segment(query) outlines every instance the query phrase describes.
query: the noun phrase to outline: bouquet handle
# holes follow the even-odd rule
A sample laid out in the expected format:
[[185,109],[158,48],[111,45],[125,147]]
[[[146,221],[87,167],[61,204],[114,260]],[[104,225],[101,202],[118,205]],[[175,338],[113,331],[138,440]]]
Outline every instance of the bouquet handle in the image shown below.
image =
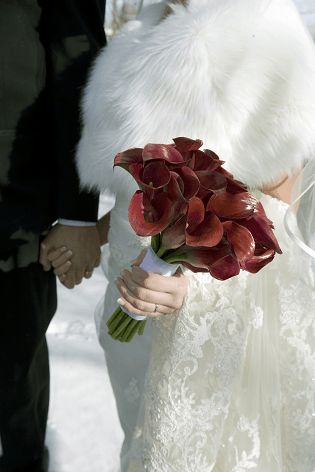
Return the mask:
[[[171,264],[166,262],[157,256],[151,246],[150,246],[142,262],[139,267],[144,270],[150,272],[159,274],[165,276],[170,276],[174,275],[178,268],[180,264]],[[147,319],[147,316],[136,315],[132,313],[121,307],[122,311],[127,314],[132,318],[137,321],[143,321]]]

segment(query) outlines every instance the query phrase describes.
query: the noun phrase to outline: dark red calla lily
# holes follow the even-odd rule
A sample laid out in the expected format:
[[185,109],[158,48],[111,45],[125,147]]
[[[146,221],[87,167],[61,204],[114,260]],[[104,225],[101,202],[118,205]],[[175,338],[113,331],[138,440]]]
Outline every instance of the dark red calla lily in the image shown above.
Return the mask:
[[150,163],[144,168],[142,164],[133,164],[129,166],[129,170],[130,174],[134,177],[138,184],[140,188],[150,199],[154,198],[157,194],[162,192],[163,188],[167,186],[170,180],[170,173],[164,162],[165,161],[157,161],[153,163]]
[[202,199],[208,195],[215,193],[216,194],[224,193],[227,186],[227,179],[223,176],[217,172],[213,171],[205,171],[195,171],[195,173],[198,178],[200,182],[200,187],[197,196]]
[[260,201],[259,201],[255,209],[254,213],[258,216],[262,218],[270,227],[274,229],[273,222],[269,219],[268,218],[264,210],[263,206]]
[[191,162],[189,166],[195,171],[204,171],[208,170],[211,171],[215,171],[220,168],[224,161],[219,160],[218,156],[214,152],[207,150],[203,151],[197,150],[194,154]]
[[176,202],[177,202],[177,205],[181,205],[181,203],[186,202],[186,200],[183,194],[184,192],[184,184],[182,178],[176,173],[171,171],[170,174],[170,181],[166,189],[165,190],[169,197],[171,201]]
[[244,266],[244,270],[245,270],[251,273],[255,273],[259,272],[259,271],[273,260],[275,256],[275,251],[272,249],[267,249],[269,250],[265,250],[263,254],[259,255],[254,255],[250,260],[245,262]]
[[198,150],[203,144],[202,140],[196,139],[198,140],[193,140],[189,138],[183,137],[179,137],[173,139],[175,146],[174,146],[178,152],[182,155],[184,160],[191,158],[191,156],[192,152]]
[[182,163],[184,160],[182,155],[175,149],[173,145],[158,144],[150,143],[143,148],[142,155],[144,165],[151,160],[161,160],[166,162],[172,164]]
[[247,220],[242,220],[241,224],[250,231],[254,238],[256,242],[260,243],[263,247],[275,250],[277,253],[282,254],[282,252],[280,248],[277,240],[272,229],[268,223],[264,219],[257,215],[255,215]]
[[232,255],[228,255],[214,263],[210,268],[210,274],[215,278],[223,281],[235,276],[240,273],[240,265],[237,259],[235,259]]
[[222,218],[235,220],[234,219],[246,218],[252,216],[257,205],[259,201],[253,196],[247,192],[232,194],[227,192],[217,195],[213,195],[209,200],[207,206],[207,210],[212,211],[218,216]]
[[194,272],[199,272],[204,271],[208,272],[214,263],[225,257],[231,253],[230,244],[220,244],[220,246],[216,248],[204,248],[200,247],[196,248],[184,245],[172,253],[166,260],[169,262],[176,262],[180,263]]
[[232,178],[226,177],[227,182],[227,186],[226,188],[227,192],[231,193],[231,194],[247,192],[247,186],[241,182],[238,181]]
[[175,172],[181,177],[183,184],[183,189],[184,187],[183,194],[184,198],[188,201],[189,200],[196,195],[199,190],[200,186],[200,182],[195,172],[186,166],[179,168],[174,171]]
[[229,221],[222,224],[222,225],[226,233],[226,237],[231,244],[232,250],[236,256],[242,267],[244,268],[244,263],[253,257],[255,250],[255,242],[253,237],[249,230],[233,221]]
[[169,224],[172,220],[174,212],[172,202],[168,199],[167,194],[163,193],[157,195],[151,202],[144,192],[138,190],[133,196],[129,205],[128,214],[130,223],[135,232],[140,236],[153,236],[163,231]]
[[168,249],[176,249],[185,244],[186,240],[186,229],[188,208],[189,206],[188,202],[183,202],[180,207],[177,213],[178,217],[176,221],[165,229],[162,233],[161,243],[161,247]]
[[205,213],[205,208],[203,202],[197,197],[193,197],[190,201],[187,216],[186,226],[186,230],[191,233],[192,232],[204,221]]
[[199,246],[206,247],[213,247],[217,245],[221,240],[223,235],[223,227],[221,222],[215,214],[211,212],[207,212],[205,217],[203,221],[198,226],[194,231],[190,232],[188,226],[186,233],[186,243],[188,246],[199,247]]
[[114,160],[114,166],[119,166],[123,168],[129,172],[129,166],[132,164],[142,163],[142,148],[132,148],[127,150],[116,155],[115,159]]

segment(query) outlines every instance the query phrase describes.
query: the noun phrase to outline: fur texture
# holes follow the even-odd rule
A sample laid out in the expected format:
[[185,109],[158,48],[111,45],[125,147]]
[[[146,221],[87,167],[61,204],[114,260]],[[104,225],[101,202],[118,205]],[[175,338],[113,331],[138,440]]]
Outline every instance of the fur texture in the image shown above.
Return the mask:
[[202,139],[205,147],[213,150],[226,162],[225,166],[235,177],[253,188],[266,184],[279,173],[290,172],[301,165],[302,161],[313,157],[315,146],[315,53],[313,41],[291,0],[256,1],[252,0],[190,0],[188,7],[177,5],[173,14],[160,22],[166,2],[145,8],[138,20],[127,23],[110,44],[99,55],[94,64],[83,100],[83,135],[78,147],[77,160],[82,185],[101,190],[108,188],[115,192],[123,182],[128,182],[127,173],[121,169],[113,169],[113,161],[116,154],[131,147],[142,147],[149,142],[171,143],[173,137],[182,136]]

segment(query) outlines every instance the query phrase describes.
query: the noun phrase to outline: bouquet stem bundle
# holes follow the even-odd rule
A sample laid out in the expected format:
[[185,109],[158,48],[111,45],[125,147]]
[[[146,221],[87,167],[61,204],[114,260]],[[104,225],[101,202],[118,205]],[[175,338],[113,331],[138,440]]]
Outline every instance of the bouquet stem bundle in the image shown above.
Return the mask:
[[142,335],[146,324],[146,320],[143,321],[139,320],[139,321],[132,319],[129,315],[122,311],[121,307],[118,307],[109,320],[107,324],[108,328],[108,333],[113,339],[118,340],[122,342],[130,342],[134,335],[138,332],[139,335]]

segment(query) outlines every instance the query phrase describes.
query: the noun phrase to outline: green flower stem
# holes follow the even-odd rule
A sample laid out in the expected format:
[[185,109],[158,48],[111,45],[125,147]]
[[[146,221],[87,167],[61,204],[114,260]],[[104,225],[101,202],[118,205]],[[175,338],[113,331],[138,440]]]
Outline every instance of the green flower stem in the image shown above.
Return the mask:
[[167,249],[162,246],[161,246],[156,254],[158,257],[164,260],[163,257],[163,255],[169,250]]
[[126,342],[130,342],[131,341],[133,337],[140,328],[141,327],[141,323],[143,323],[142,321],[138,321],[136,326],[135,327],[130,333],[126,341]]
[[142,321],[139,323],[141,323],[138,331],[138,335],[142,335],[145,327],[146,323],[147,320]]
[[[126,314],[122,311],[120,307],[119,306],[119,311],[113,320],[110,319],[109,322],[111,321],[110,325],[108,326],[109,328],[109,332],[112,333],[116,330],[116,329],[122,322],[125,318]],[[111,318],[115,316],[113,314],[113,316]],[[116,311],[115,314],[117,311],[116,309]]]
[[157,253],[160,247],[160,234],[158,234],[151,237],[151,246],[155,253]]
[[114,339],[118,339],[120,336],[120,335],[125,329],[129,324],[131,321],[133,319],[128,316],[130,315],[125,314],[126,318],[123,321],[117,328],[113,334],[112,336]]
[[184,261],[188,259],[187,255],[183,254],[177,255],[173,253],[172,253],[163,258],[163,260],[168,263],[181,263],[181,261]]
[[122,311],[120,306],[118,306],[118,307],[111,317],[110,318],[107,323],[108,328],[109,328],[111,331],[112,327],[119,318],[124,312]]
[[[122,335],[120,339],[121,342],[129,342],[132,338],[136,331],[138,330],[139,326],[139,321],[136,320],[132,320]],[[130,337],[131,333],[133,335]]]
[[119,320],[119,322],[114,325],[109,332],[109,333],[112,337],[117,335],[117,332],[122,325],[127,319],[128,314],[127,316],[124,312],[122,317],[123,318]]

